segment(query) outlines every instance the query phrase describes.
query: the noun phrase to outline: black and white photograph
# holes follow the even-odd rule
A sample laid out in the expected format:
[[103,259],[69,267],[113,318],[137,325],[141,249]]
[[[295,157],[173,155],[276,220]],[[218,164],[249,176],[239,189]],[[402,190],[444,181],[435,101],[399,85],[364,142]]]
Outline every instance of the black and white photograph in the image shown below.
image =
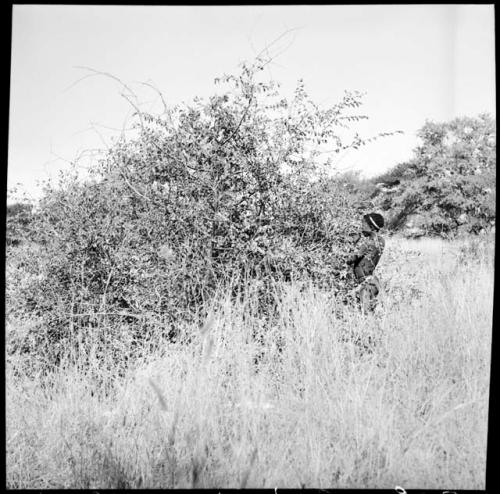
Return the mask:
[[492,353],[496,195],[495,13],[493,4],[295,5],[15,5],[11,6],[11,43],[5,248],[5,346],[6,488],[11,489],[304,489],[485,490]]

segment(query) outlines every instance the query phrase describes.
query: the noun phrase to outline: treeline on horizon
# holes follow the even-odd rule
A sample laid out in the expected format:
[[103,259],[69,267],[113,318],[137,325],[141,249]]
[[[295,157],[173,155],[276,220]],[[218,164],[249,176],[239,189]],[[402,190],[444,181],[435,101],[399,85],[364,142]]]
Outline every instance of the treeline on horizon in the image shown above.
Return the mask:
[[[476,234],[495,226],[496,190],[496,120],[486,113],[475,117],[461,117],[448,122],[437,123],[428,120],[418,132],[421,143],[415,150],[411,160],[400,163],[379,174],[369,178],[363,178],[360,171],[348,171],[336,176],[334,180],[356,195],[360,204],[365,204],[385,213],[388,220],[386,230],[390,233],[400,232],[409,237],[439,235],[447,238],[466,233]],[[7,205],[7,245],[18,245],[26,236],[26,230],[33,217],[33,203],[20,201]]]

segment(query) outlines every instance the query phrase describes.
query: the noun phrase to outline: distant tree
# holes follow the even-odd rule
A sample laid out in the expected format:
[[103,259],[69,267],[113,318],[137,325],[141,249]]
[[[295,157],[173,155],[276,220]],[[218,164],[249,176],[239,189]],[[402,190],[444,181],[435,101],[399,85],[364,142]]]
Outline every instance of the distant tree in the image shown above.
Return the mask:
[[6,212],[7,216],[6,221],[6,241],[7,245],[15,246],[20,244],[22,241],[26,239],[29,234],[29,227],[33,218],[33,204],[17,202],[7,206]]
[[[494,224],[496,195],[495,181],[496,177],[496,122],[490,115],[481,115],[476,118],[468,117],[461,117],[445,123],[426,122],[417,134],[422,143],[414,150],[414,156],[410,161],[400,164],[388,172],[374,178],[373,182],[381,182],[387,186],[381,188],[374,194],[381,208],[390,213],[390,228],[401,229],[410,217],[418,217],[417,225],[420,230],[430,234],[455,235],[462,232],[475,233]],[[391,190],[387,194],[387,187]]]
[[377,189],[375,183],[370,179],[362,176],[361,170],[349,170],[338,174],[335,176],[335,180],[338,185],[344,188],[352,197],[356,208],[359,214],[365,214],[368,210],[378,207],[372,200]]

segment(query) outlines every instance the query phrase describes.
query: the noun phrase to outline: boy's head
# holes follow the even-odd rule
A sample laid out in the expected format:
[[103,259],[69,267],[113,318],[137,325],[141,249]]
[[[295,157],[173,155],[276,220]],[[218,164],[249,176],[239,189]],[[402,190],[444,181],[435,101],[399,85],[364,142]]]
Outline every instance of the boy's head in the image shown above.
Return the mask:
[[362,229],[363,233],[367,233],[376,232],[380,230],[384,225],[384,220],[381,214],[375,213],[371,213],[363,215]]

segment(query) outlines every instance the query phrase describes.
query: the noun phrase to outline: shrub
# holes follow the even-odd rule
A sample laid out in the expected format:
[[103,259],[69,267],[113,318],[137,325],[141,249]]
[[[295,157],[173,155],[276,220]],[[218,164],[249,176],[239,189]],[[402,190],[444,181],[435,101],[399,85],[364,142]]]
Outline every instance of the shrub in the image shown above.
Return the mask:
[[253,282],[258,282],[264,303],[273,299],[269,287],[277,280],[310,279],[336,292],[346,290],[346,281],[338,275],[350,247],[358,219],[354,195],[331,176],[332,159],[320,160],[325,147],[337,151],[364,144],[360,136],[346,134],[347,125],[367,117],[350,113],[360,106],[360,93],[347,93],[338,104],[323,110],[310,99],[301,80],[291,99],[281,96],[278,83],[261,81],[259,75],[267,62],[258,58],[254,64],[243,64],[240,75],[225,76],[216,82],[227,87],[206,100],[196,98],[192,104],[168,108],[159,116],[137,110],[136,134],[128,140],[119,137],[103,158],[91,169],[91,178],[83,183],[70,173],[63,177],[59,187],[48,183],[31,228],[32,240],[43,248],[45,272],[29,286],[30,295],[17,298],[17,312],[27,311],[45,319],[51,331],[51,341],[66,341],[70,327],[93,331],[105,322],[111,324],[125,320],[141,336],[160,322],[169,338],[174,338],[181,323],[196,320],[219,288],[230,286],[235,296]]

